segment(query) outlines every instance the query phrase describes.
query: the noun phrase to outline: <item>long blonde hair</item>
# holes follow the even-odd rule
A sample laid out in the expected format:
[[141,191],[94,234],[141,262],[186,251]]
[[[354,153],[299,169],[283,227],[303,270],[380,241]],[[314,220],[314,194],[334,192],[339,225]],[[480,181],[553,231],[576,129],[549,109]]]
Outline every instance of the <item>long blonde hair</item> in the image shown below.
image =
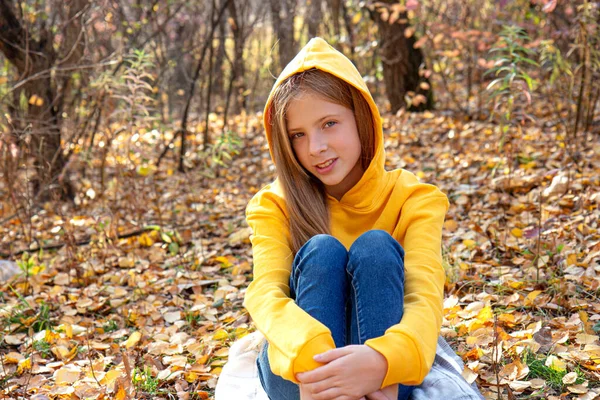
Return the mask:
[[325,187],[320,181],[302,167],[295,155],[287,132],[286,115],[290,102],[303,93],[309,93],[352,110],[354,114],[362,149],[361,156],[361,163],[363,170],[367,169],[375,153],[375,137],[373,116],[368,103],[359,90],[341,79],[323,71],[314,68],[293,75],[285,80],[275,89],[268,112],[271,126],[272,150],[278,176],[283,188],[289,219],[289,226],[293,253],[297,253],[304,243],[317,234],[330,233],[329,216],[327,207]]

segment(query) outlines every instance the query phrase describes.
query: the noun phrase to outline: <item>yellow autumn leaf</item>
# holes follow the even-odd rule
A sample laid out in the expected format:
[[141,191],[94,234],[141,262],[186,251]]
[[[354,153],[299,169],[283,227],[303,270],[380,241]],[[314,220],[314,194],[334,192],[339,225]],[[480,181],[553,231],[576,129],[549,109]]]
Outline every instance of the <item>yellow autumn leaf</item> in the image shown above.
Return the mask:
[[124,346],[128,349],[135,346],[140,340],[141,338],[141,333],[138,331],[134,331],[124,344]]
[[31,370],[32,365],[31,364],[31,359],[29,356],[28,358],[21,360],[18,362],[17,371],[18,376],[28,370]]
[[142,247],[151,247],[154,243],[153,238],[152,240],[151,236],[146,233],[143,233],[142,235],[138,237],[138,241]]
[[240,338],[246,335],[248,332],[247,328],[241,327],[236,327],[234,331],[234,333],[235,337],[239,339]]
[[184,374],[184,378],[187,382],[192,383],[196,381],[198,377],[198,374],[194,372],[191,371]]
[[536,299],[538,295],[542,293],[542,291],[540,290],[535,290],[531,292],[530,292],[525,299],[525,305],[533,305],[534,300]]
[[60,338],[60,334],[58,333],[52,332],[51,330],[47,329],[45,332],[44,340],[49,344],[53,344],[57,342]]
[[205,354],[196,360],[196,364],[203,365],[204,363],[205,365],[208,360],[208,354]]
[[214,333],[213,338],[215,340],[222,340],[228,338],[228,336],[229,336],[227,331],[223,329],[219,329]]
[[147,176],[154,171],[154,168],[152,166],[146,165],[141,165],[136,168],[137,174],[143,177],[145,177]]
[[9,352],[9,353],[5,355],[4,362],[6,364],[17,364],[22,360],[25,358],[19,353],[13,352]]
[[479,360],[480,358],[483,354],[483,350],[478,347],[476,347],[465,353],[465,354],[463,358],[471,360]]
[[120,384],[122,385],[119,385],[119,388],[116,394],[115,395],[115,400],[126,400],[128,397],[127,393],[125,390],[124,385]]
[[101,386],[102,385],[111,385],[117,378],[123,374],[122,371],[121,371],[114,369],[109,370],[100,381]]
[[479,312],[477,316],[477,320],[483,323],[484,323],[493,319],[493,312],[491,306],[487,306],[482,309]]
[[64,323],[62,327],[67,338],[69,338],[69,339],[73,337],[73,327],[71,324],[67,323]]
[[33,276],[37,275],[41,272],[42,272],[46,269],[45,265],[35,265],[37,266],[33,266],[29,271],[30,275],[34,275]]
[[476,243],[474,240],[468,239],[464,239],[462,243],[469,249],[473,249],[475,247]]
[[550,355],[546,360],[545,365],[549,368],[559,372],[562,372],[566,370],[566,364],[555,356],[554,355]]
[[62,345],[58,345],[51,348],[52,353],[56,355],[59,359],[65,362],[69,361],[77,355],[78,349],[77,351],[77,346],[73,346],[73,348],[69,350],[66,346]]
[[515,324],[515,317],[513,314],[503,313],[498,316],[498,321],[502,322],[506,325],[510,326],[514,326]]
[[517,238],[521,238],[523,235],[523,233],[521,229],[517,228],[513,228],[511,231],[511,234]]
[[525,282],[519,281],[510,281],[508,284],[511,288],[516,289],[518,290],[523,288],[525,286]]
[[567,258],[566,262],[567,266],[569,266],[573,265],[577,263],[577,255],[578,254],[572,253],[568,255]]
[[468,327],[468,332],[471,333],[472,333],[484,327],[486,325],[478,320],[474,320]]
[[232,265],[228,258],[224,256],[220,256],[215,258],[215,260],[219,263],[221,263],[223,268],[231,267]]

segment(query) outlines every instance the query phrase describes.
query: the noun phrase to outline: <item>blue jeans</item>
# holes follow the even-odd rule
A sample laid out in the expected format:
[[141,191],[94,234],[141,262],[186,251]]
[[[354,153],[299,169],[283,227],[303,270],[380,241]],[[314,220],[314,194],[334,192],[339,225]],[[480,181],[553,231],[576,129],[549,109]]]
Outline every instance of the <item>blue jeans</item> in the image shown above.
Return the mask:
[[[341,347],[352,344],[363,344],[366,340],[384,335],[387,329],[401,320],[403,313],[404,289],[404,251],[400,244],[385,231],[373,230],[363,234],[353,243],[349,251],[335,238],[329,235],[317,235],[308,240],[295,256],[290,277],[290,292],[297,305],[330,329],[336,346]],[[300,400],[299,386],[272,373],[267,356],[268,342],[262,350],[257,360],[258,374],[262,385],[271,400]],[[407,399],[415,387],[400,385],[398,399]]]

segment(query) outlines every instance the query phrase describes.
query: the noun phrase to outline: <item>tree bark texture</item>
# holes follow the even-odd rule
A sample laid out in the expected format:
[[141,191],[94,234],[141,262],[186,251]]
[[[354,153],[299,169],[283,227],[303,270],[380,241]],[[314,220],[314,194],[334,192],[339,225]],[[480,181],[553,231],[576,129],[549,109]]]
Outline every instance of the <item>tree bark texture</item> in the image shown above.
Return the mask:
[[340,13],[341,7],[341,0],[331,0],[327,2],[329,6],[331,12],[333,25],[334,29],[334,34],[339,40],[341,37]]
[[[427,82],[427,79],[419,75],[419,69],[424,62],[422,51],[413,47],[416,41],[414,34],[407,38],[404,31],[409,27],[406,11],[400,12],[397,20],[391,23],[389,18],[383,19],[379,9],[380,5],[371,11],[371,17],[378,25],[380,41],[378,52],[383,64],[383,73],[387,97],[391,105],[391,110],[394,114],[401,108],[406,107],[405,95],[410,91],[425,96],[426,101],[416,106],[409,106],[408,111],[420,111],[433,108],[433,95],[430,89],[425,90],[419,87],[421,82]],[[392,4],[396,2],[387,0],[383,3]]]
[[310,2],[307,9],[308,13],[307,22],[308,20],[308,33],[309,39],[315,37],[319,35],[319,26],[321,25],[322,17],[321,4],[321,0],[309,0]]
[[226,31],[227,21],[223,17],[219,23],[218,31],[219,33],[219,42],[218,46],[216,50],[216,55],[214,65],[214,70],[213,91],[216,97],[223,101],[225,91],[224,87],[225,83],[224,78],[225,49]]
[[229,4],[230,28],[232,32],[234,41],[234,46],[233,69],[232,74],[235,76],[232,89],[235,94],[235,99],[233,109],[233,114],[238,114],[242,108],[246,108],[246,97],[244,92],[246,91],[245,74],[245,65],[243,55],[246,40],[245,29],[245,24],[243,20],[240,16],[239,8],[235,1],[233,0]]
[[33,179],[34,191],[44,200],[56,197],[64,199],[73,197],[73,189],[67,178],[60,178],[67,163],[62,151],[60,121],[64,100],[70,87],[70,74],[61,75],[52,73],[53,68],[71,66],[77,64],[83,53],[83,40],[81,32],[81,13],[87,4],[86,0],[73,0],[64,5],[65,15],[64,41],[59,52],[54,50],[52,36],[46,27],[42,28],[37,41],[32,39],[30,33],[17,17],[11,0],[0,0],[0,50],[18,72],[22,91],[29,100],[25,125],[26,129],[22,132],[15,132],[20,142],[27,139],[36,170],[36,175]]
[[296,43],[294,37],[294,20],[296,8],[297,0],[270,0],[272,22],[274,31],[276,35],[278,42],[280,69],[281,70],[291,61],[296,54]]

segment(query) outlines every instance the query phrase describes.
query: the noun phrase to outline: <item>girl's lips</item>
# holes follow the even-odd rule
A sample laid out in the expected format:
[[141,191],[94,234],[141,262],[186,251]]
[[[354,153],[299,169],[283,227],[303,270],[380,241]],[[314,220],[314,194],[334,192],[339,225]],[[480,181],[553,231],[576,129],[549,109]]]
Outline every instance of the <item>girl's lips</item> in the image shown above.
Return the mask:
[[337,162],[338,158],[335,158],[327,167],[321,168],[319,166],[315,166],[316,169],[319,174],[326,174],[330,172],[333,169]]

